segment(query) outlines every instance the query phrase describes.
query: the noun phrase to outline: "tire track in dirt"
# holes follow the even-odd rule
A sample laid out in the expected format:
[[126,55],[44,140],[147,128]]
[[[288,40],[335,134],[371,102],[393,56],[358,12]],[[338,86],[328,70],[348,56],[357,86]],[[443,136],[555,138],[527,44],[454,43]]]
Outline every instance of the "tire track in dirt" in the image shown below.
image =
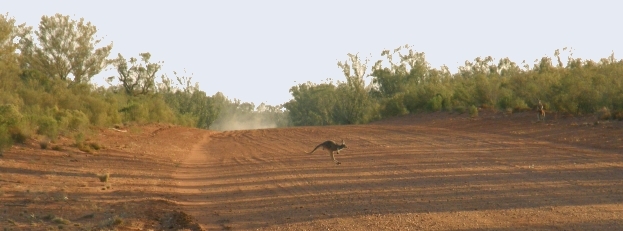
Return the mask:
[[207,161],[208,157],[203,149],[210,141],[210,137],[211,133],[205,132],[200,142],[196,143],[188,154],[180,164],[176,172],[173,173],[173,177],[177,182],[177,193],[182,196],[196,194],[202,191],[201,187],[204,186],[204,182],[197,176],[201,174],[202,170],[209,167]]

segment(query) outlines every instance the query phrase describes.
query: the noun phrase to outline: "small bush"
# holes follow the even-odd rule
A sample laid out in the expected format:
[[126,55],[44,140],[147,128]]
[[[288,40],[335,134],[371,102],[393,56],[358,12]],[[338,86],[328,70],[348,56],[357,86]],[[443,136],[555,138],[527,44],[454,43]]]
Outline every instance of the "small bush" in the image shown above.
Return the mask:
[[600,120],[609,120],[612,116],[612,115],[609,109],[605,107],[604,107],[597,111],[597,118]]
[[103,148],[101,145],[95,142],[90,142],[89,144],[90,148],[94,149],[95,150],[99,150]]
[[108,218],[100,222],[100,227],[113,227],[118,226],[123,224],[123,219],[120,217],[116,215],[115,216]]
[[5,104],[7,105],[0,105],[0,125],[4,124],[8,127],[11,127],[16,125],[21,121],[22,117],[21,113],[19,111],[15,105],[9,104]]
[[112,220],[111,225],[113,226],[117,226],[122,224],[123,223],[123,219],[117,216],[115,216]]
[[431,98],[428,102],[428,109],[434,112],[439,111],[443,109],[443,102],[444,100],[442,96],[441,95],[437,95],[437,96]]
[[512,101],[512,109],[519,112],[526,111],[530,110],[530,108],[524,100],[517,98]]
[[87,214],[81,217],[80,219],[89,219],[94,218],[95,214],[96,213],[89,213],[91,214]]
[[37,131],[38,133],[39,134],[44,135],[48,137],[53,140],[55,140],[58,136],[59,130],[58,126],[58,122],[52,117],[48,116],[43,116],[39,118],[38,123],[39,127]]
[[385,102],[383,110],[381,112],[383,117],[388,117],[404,115],[409,113],[409,112],[405,106],[403,101],[404,99],[402,95],[396,95]]
[[616,114],[615,112],[614,119],[620,120],[619,121],[623,120],[623,111],[618,111]]
[[3,151],[7,150],[8,149],[13,145],[13,141],[10,135],[6,126],[0,124],[0,156],[2,156]]
[[83,142],[81,143],[77,143],[76,146],[79,150],[87,153],[93,153],[93,149],[91,149],[91,147]]
[[64,149],[62,147],[58,145],[53,145],[51,149],[57,151],[64,151]]
[[462,114],[466,112],[466,108],[463,106],[456,106],[452,109],[455,111],[460,114]]
[[140,104],[133,103],[128,106],[121,109],[120,112],[122,112],[124,117],[124,120],[128,121],[132,121],[136,122],[140,124],[147,122],[149,118],[149,112],[147,107]]
[[101,145],[98,144],[94,142],[85,142],[86,139],[84,134],[82,133],[78,133],[74,135],[75,142],[75,146],[80,150],[84,152],[91,153],[95,152],[93,151],[95,150],[99,150],[102,148]]
[[513,113],[513,109],[511,108],[506,108],[504,111],[505,114],[508,115],[512,115]]
[[57,111],[55,117],[58,122],[59,120],[59,127],[73,131],[81,131],[87,128],[89,124],[89,118],[83,112],[76,110],[60,110],[62,111]]
[[84,143],[86,139],[85,135],[82,133],[78,133],[74,135],[75,144],[78,145]]
[[9,129],[9,133],[13,141],[17,143],[24,144],[26,141],[30,136],[28,131],[20,128],[18,127],[12,127]]
[[108,182],[109,178],[110,178],[110,174],[109,173],[105,173],[105,174],[98,175],[97,177],[99,178],[100,182]]
[[55,217],[50,220],[53,222],[59,224],[68,224],[72,223],[70,221],[65,219],[61,217]]
[[49,140],[43,140],[39,141],[40,148],[43,149],[47,149],[47,148],[49,144]]
[[476,106],[472,105],[471,105],[468,110],[469,110],[469,113],[470,117],[475,118],[473,117],[478,117],[478,108]]
[[49,214],[44,216],[43,215],[42,219],[51,221],[52,222],[58,224],[64,224],[66,225],[71,223],[70,221],[61,217],[58,217],[52,214]]

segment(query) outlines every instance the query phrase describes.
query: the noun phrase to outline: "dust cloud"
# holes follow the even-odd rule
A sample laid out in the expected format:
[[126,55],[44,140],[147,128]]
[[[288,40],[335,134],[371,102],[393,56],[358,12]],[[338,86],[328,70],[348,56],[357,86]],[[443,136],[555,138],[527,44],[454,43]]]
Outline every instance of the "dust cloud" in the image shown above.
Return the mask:
[[258,117],[244,118],[236,117],[232,117],[226,118],[222,118],[217,119],[214,123],[209,129],[222,131],[241,130],[263,129],[268,128],[274,128],[278,127],[276,122],[270,120],[265,118]]
[[238,100],[231,101],[227,100],[223,105],[217,118],[208,129],[213,130],[223,131],[240,130],[246,130],[272,128],[282,127],[286,127],[290,126],[290,121],[288,113],[281,105],[275,106],[267,105],[263,103],[256,107],[253,103],[242,103]]

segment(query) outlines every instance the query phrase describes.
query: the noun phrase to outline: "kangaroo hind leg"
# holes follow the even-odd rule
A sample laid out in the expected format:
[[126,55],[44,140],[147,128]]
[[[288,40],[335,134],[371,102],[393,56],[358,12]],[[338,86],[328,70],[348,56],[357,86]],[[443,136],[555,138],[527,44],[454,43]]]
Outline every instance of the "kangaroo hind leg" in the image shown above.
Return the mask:
[[334,162],[338,165],[342,164],[340,163],[342,162],[340,162],[335,159],[333,151],[330,151],[330,156]]

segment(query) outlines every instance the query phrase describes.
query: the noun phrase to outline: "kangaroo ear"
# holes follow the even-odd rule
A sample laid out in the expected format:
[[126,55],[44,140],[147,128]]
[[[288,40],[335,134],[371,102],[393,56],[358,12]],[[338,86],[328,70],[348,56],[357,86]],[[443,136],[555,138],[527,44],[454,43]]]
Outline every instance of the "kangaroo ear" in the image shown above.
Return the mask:
[[345,144],[343,138],[342,140],[342,144]]

